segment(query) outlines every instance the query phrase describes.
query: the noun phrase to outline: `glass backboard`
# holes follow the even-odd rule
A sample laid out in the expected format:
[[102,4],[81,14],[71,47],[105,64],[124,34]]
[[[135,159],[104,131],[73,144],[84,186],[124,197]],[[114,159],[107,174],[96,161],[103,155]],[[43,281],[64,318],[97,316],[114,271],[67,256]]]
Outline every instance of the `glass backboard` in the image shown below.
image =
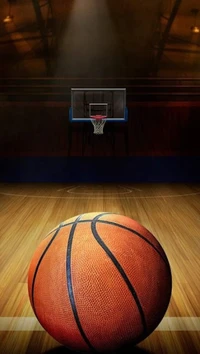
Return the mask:
[[91,116],[100,115],[105,116],[108,118],[105,120],[114,122],[119,121],[127,121],[128,117],[126,105],[126,88],[71,88],[71,105],[69,115],[69,119],[73,122],[77,121],[82,122],[91,120]]

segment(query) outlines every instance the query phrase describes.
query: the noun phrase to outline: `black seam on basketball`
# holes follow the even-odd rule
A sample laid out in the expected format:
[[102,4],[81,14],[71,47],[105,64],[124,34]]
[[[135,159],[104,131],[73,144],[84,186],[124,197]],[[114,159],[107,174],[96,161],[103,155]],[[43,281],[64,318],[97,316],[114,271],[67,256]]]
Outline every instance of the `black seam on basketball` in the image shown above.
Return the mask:
[[124,270],[118,261],[113,254],[100,237],[97,231],[96,226],[98,219],[102,214],[100,216],[96,216],[93,220],[91,224],[91,229],[94,237],[99,244],[111,260],[119,272],[127,286],[133,297],[137,305],[140,315],[143,328],[143,334],[141,335],[145,335],[147,332],[147,328],[145,316],[143,310],[136,292],[134,288],[126,274]]
[[[73,225],[75,221],[71,221],[71,222],[68,223],[68,222],[64,224],[65,223],[62,223],[58,226],[62,228],[66,226]],[[93,219],[86,219],[84,220],[79,220],[78,223],[92,222]],[[116,213],[104,212],[106,213],[99,214],[95,216],[101,215],[99,216],[111,214],[113,215],[114,213],[116,216]],[[85,214],[80,215],[82,216]],[[57,229],[53,230],[54,231]],[[52,231],[49,233],[50,234]]]
[[[125,226],[114,222],[101,220],[97,220],[98,223],[108,224],[112,225],[117,226],[131,232],[135,235],[139,237],[149,244],[160,256],[167,265],[169,268],[169,263],[166,256],[165,255],[164,250],[163,253],[163,254],[152,244],[154,243],[152,243],[142,235],[133,229],[129,228]],[[165,257],[163,257],[163,255],[164,254]]]
[[[152,247],[154,248],[154,249],[160,256],[168,267],[170,274],[171,272],[169,262],[165,254],[164,249],[162,254],[148,239],[147,239],[142,235],[133,229],[127,227],[118,223],[106,220],[97,220],[98,223],[109,224],[116,226],[117,226],[131,232],[142,239],[146,242]],[[92,219],[86,219],[84,220],[79,220],[78,223],[82,223],[91,222],[94,220]],[[58,227],[62,228],[66,226],[69,226],[74,224],[74,221],[69,223],[63,224],[62,224]],[[96,216],[97,218],[97,216],[101,217],[101,216],[110,214],[112,215],[115,213],[111,213],[107,212],[108,213],[103,213]],[[118,215],[117,213],[116,215]]]
[[66,261],[66,271],[67,285],[70,303],[74,316],[77,326],[82,337],[85,341],[89,348],[94,352],[96,352],[95,348],[92,345],[86,335],[81,324],[76,306],[73,290],[72,279],[71,260],[71,256],[72,244],[75,231],[76,227],[79,222],[79,220],[82,215],[80,215],[73,223],[72,227],[70,231],[67,248]]
[[35,270],[32,283],[32,294],[31,292],[32,299],[33,309],[36,316],[37,318],[37,315],[34,303],[34,289],[36,278],[40,264],[41,264],[42,260],[43,259],[45,254],[52,243],[58,234],[60,230],[60,226],[56,231],[55,233],[46,247],[41,256],[39,260],[35,269]]

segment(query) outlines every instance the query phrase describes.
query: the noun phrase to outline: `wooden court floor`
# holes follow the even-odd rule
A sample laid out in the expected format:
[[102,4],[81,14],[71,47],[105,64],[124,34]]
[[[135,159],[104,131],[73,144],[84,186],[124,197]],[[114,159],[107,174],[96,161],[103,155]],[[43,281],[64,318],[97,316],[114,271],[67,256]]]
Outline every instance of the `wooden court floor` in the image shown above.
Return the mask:
[[87,184],[0,184],[0,354],[50,353],[69,353],[41,328],[34,315],[29,302],[27,290],[27,272],[31,258],[37,246],[47,233],[61,222],[73,216],[83,213],[95,211],[113,212],[129,216],[136,220],[152,232],[162,245],[168,257],[172,269],[173,287],[171,302],[163,320],[154,332],[134,349],[130,349],[130,353],[173,354],[200,354],[200,185],[182,184]]

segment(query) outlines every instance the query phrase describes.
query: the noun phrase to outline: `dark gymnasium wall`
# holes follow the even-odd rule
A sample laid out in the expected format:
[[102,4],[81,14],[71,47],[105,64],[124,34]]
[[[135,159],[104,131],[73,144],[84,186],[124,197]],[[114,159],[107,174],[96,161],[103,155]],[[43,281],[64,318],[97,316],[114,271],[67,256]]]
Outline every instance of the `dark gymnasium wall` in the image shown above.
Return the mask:
[[[128,123],[106,123],[104,136],[95,137],[92,133],[92,125],[87,123],[85,129],[82,124],[73,124],[68,122],[68,112],[70,105],[70,95],[69,80],[56,79],[53,83],[46,79],[8,79],[2,81],[2,92],[0,106],[0,157],[1,169],[0,178],[2,182],[11,181],[37,182],[48,181],[58,182],[69,181],[89,182],[102,181],[146,181],[175,181],[200,181],[200,107],[198,86],[190,82],[181,81],[157,80],[150,79],[143,81],[138,79],[128,84],[127,95],[127,105],[129,113]],[[84,150],[82,145],[84,128],[88,133]],[[115,146],[111,144],[113,135],[115,139]],[[70,135],[72,144],[69,146]]]

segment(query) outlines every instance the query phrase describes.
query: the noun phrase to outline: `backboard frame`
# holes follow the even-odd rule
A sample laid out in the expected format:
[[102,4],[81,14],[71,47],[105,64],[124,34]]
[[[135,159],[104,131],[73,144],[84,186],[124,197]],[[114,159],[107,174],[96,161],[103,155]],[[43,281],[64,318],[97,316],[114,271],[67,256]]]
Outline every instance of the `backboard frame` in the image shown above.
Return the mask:
[[[126,88],[88,88],[84,87],[86,88],[71,88],[71,106],[69,110],[69,118],[70,122],[89,122],[91,121],[90,117],[85,118],[85,117],[74,118],[73,115],[73,104],[74,106],[73,97],[73,91],[117,91],[123,91],[124,107],[123,117],[115,118],[111,118],[107,117],[106,121],[111,122],[126,122],[128,119],[128,110],[126,106]],[[102,105],[106,105],[106,103],[102,101]],[[101,103],[95,103],[99,105],[101,105]],[[92,104],[96,104],[94,103],[96,102],[91,102]]]

